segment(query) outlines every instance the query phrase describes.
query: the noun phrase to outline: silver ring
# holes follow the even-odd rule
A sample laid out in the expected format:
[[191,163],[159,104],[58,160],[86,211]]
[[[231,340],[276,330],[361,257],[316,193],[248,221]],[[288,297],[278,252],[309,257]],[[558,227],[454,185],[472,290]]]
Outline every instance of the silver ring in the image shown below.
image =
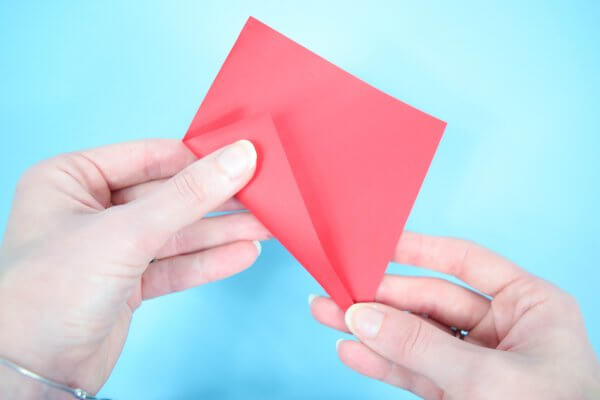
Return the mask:
[[454,336],[457,337],[461,340],[463,340],[468,336],[469,332],[466,330],[460,329],[456,327],[452,327],[450,328]]

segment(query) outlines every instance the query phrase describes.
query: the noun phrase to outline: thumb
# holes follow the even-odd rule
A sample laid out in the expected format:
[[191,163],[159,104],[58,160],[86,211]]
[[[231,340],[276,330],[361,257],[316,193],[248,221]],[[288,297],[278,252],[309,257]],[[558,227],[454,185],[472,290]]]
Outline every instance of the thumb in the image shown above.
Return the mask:
[[156,190],[137,200],[122,206],[118,212],[120,221],[129,240],[137,250],[143,252],[142,257],[152,259],[165,242],[179,230],[197,220],[237,193],[254,175],[257,155],[254,147],[249,140],[241,140],[222,148],[191,164],[167,181]]
[[346,312],[345,317],[346,323],[351,332],[365,345],[388,360],[429,378],[439,387],[446,391],[452,392],[456,386],[460,387],[468,376],[472,374],[476,363],[480,363],[483,357],[487,355],[487,349],[481,348],[452,336],[413,314],[402,311],[377,303],[360,303],[352,305]]

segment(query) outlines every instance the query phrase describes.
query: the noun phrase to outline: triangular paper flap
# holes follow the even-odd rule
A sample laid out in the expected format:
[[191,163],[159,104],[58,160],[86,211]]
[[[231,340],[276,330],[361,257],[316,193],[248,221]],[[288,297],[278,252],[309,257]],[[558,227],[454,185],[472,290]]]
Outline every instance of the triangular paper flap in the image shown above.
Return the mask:
[[335,270],[355,301],[371,301],[383,276],[446,124],[378,90],[332,64],[253,18],[249,18],[196,114],[186,138],[208,131],[225,123],[266,112],[271,114],[296,181],[324,249]]
[[268,115],[264,114],[253,118],[247,118],[220,128],[184,140],[185,144],[199,157],[206,155],[223,146],[241,139],[250,140],[254,145],[258,154],[257,169],[253,178],[236,196],[298,260],[323,287],[339,306],[345,309],[352,304],[351,298],[330,263],[323,249],[287,160],[286,155],[272,121]]

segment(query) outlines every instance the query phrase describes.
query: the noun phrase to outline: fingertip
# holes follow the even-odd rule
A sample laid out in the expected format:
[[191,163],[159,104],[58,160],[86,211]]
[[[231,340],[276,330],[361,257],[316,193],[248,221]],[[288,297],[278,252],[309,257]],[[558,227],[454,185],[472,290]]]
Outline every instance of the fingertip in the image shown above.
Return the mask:
[[308,299],[308,303],[309,307],[313,307],[312,306],[313,301],[319,297],[321,297],[315,294],[309,294]]
[[353,340],[348,340],[340,338],[336,342],[336,349],[338,357],[342,363],[351,368],[355,370],[357,369],[357,364],[362,364],[363,361],[365,361],[361,353],[364,353],[365,346],[361,343]]
[[231,265],[238,265],[239,270],[236,272],[240,272],[251,267],[256,263],[258,256],[258,250],[254,241],[248,240],[243,240],[219,246],[212,249],[221,248],[226,248],[230,249],[227,257],[232,260],[230,261]]
[[344,322],[344,313],[334,301],[327,297],[316,295],[311,295],[309,298],[309,306],[311,314],[316,321],[328,327],[347,333],[348,330]]
[[249,140],[239,140],[223,148],[217,153],[216,160],[221,169],[232,181],[236,182],[244,177],[248,178],[248,173],[255,168],[257,154],[253,145]]
[[238,246],[235,252],[235,257],[239,259],[244,265],[244,269],[253,266],[256,262],[262,250],[258,248],[262,248],[260,244],[253,240],[243,240],[220,246],[218,247],[233,246]]
[[385,315],[375,303],[357,303],[349,307],[344,316],[344,321],[347,327],[353,334],[361,339],[374,339],[378,334],[382,326]]

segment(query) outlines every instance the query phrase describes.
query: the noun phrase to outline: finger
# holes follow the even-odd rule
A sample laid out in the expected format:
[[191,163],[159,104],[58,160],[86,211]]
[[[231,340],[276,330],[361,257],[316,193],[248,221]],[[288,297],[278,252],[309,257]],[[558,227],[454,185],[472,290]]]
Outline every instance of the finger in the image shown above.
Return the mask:
[[340,309],[334,301],[330,298],[311,294],[308,299],[310,311],[313,317],[320,323],[324,325],[340,331],[350,333],[345,323],[344,316],[344,311]]
[[104,178],[110,190],[115,190],[148,181],[166,178],[174,175],[193,162],[196,158],[179,139],[149,139],[145,140],[115,144],[103,147],[91,149],[80,152],[80,154],[92,162]]
[[411,232],[404,232],[398,242],[393,260],[398,263],[407,264],[437,271],[454,276],[470,285],[483,293],[493,296],[509,284],[520,278],[525,277],[529,274],[508,260],[493,252],[472,242],[460,239],[429,236]]
[[[420,277],[407,277],[389,274],[384,276],[376,294],[375,301],[405,311],[410,311],[419,315],[424,314],[447,327],[453,326],[466,330],[470,330],[483,320],[490,307],[490,301],[484,297],[468,289],[441,279]],[[347,331],[344,319],[344,313],[330,298],[311,295],[309,301],[311,312],[317,321],[332,328],[342,331]]]
[[156,259],[171,257],[176,255],[190,253],[236,241],[245,240],[264,240],[270,237],[269,231],[250,213],[238,213],[201,219],[184,228],[171,237],[157,254]]
[[[152,181],[146,182],[120,189],[111,193],[111,205],[120,205],[128,203],[142,197],[159,188],[163,184],[169,180],[167,179],[160,179]],[[244,208],[246,207],[235,198],[230,198],[222,204],[216,207],[212,212],[234,211],[246,209]]]
[[488,354],[486,349],[455,338],[427,323],[422,319],[415,315],[394,309],[388,306],[376,303],[361,303],[352,305],[347,311],[345,317],[346,323],[352,333],[364,344],[383,357],[429,378],[438,386],[443,389],[447,389],[453,385],[460,384],[476,365]]
[[382,281],[376,294],[375,301],[402,310],[407,310],[417,314],[424,314],[446,326],[453,326],[465,330],[470,330],[483,320],[490,308],[490,301],[483,296],[473,291],[442,279],[423,277],[412,277],[393,275],[386,275]]
[[142,299],[147,299],[183,290],[228,277],[241,271],[252,265],[260,253],[260,242],[240,241],[196,253],[178,256],[157,261],[150,264],[142,276]]
[[138,258],[132,259],[132,263],[142,262],[149,256],[154,257],[167,240],[177,232],[192,223],[230,198],[249,181],[254,172],[256,161],[256,153],[252,144],[245,140],[240,140],[217,151],[190,165],[148,195],[121,206],[109,208],[106,212],[112,216],[113,229],[119,233],[117,239],[125,243],[133,256]]
[[[142,197],[155,190],[168,181],[168,179],[160,179],[158,180],[146,182],[128,187],[112,192],[111,203],[113,205],[120,205],[128,203]],[[232,197],[224,202],[224,203],[216,207],[212,212],[222,212],[244,210],[245,206],[238,200],[234,197]]]
[[406,368],[392,362],[381,356],[370,349],[362,343],[350,340],[343,340],[337,342],[337,351],[341,361],[346,365],[357,372],[368,377],[382,381],[392,385],[400,387],[411,392],[424,399],[443,399],[443,392],[431,380],[421,375],[415,373]]
[[126,187],[112,192],[111,195],[111,205],[119,205],[128,203],[144,196],[160,187],[163,184],[168,181],[168,177],[164,179],[161,179],[149,181]]
[[[458,325],[449,324],[440,322],[425,313],[412,313],[416,316],[443,332],[455,337],[458,335],[452,327],[460,327],[458,329],[468,331],[468,335],[462,339],[468,342],[492,348],[496,348],[498,342],[494,325],[489,323],[486,318],[473,330],[470,328],[462,328]],[[331,298],[311,294],[309,297],[309,304],[312,315],[316,321],[328,327],[346,333],[350,332],[346,325],[344,318],[344,313]]]
[[246,210],[246,208],[240,201],[235,198],[230,198],[223,203],[212,210],[210,211],[213,212],[222,212],[237,211]]

